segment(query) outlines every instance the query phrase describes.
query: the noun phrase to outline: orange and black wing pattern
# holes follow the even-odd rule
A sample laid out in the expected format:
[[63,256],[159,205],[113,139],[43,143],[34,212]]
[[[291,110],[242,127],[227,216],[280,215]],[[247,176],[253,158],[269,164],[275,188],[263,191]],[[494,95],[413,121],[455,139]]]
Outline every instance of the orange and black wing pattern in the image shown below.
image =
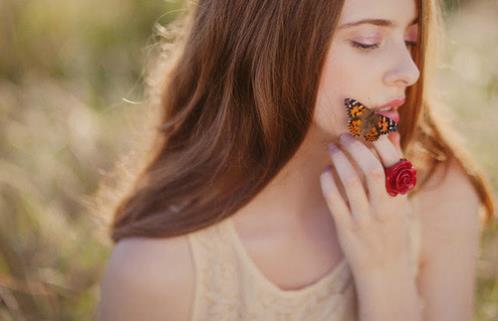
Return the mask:
[[370,142],[378,139],[380,135],[387,134],[398,130],[399,126],[395,121],[390,118],[383,115],[379,114],[368,108],[363,104],[356,100],[351,98],[346,98],[344,102],[349,120],[348,121],[348,129],[353,136],[357,137],[361,137]]

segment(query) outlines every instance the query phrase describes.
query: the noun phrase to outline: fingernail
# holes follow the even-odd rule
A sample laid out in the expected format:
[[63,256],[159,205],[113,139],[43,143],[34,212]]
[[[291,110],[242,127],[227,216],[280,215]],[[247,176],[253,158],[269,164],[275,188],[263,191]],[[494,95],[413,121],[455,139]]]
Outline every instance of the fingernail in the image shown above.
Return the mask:
[[331,170],[332,169],[332,165],[330,164],[329,164],[326,166],[325,167],[323,171],[326,172]]
[[338,150],[337,146],[333,143],[329,143],[328,146],[328,148],[329,152],[333,153],[337,151]]
[[348,142],[352,140],[353,138],[351,134],[347,133],[344,133],[340,135],[340,138],[339,136],[341,142]]

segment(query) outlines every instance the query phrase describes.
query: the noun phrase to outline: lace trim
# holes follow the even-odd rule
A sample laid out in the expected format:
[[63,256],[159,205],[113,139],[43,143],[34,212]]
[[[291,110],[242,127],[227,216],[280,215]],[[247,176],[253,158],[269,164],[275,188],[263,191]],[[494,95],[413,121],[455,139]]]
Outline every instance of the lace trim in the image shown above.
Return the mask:
[[289,296],[271,291],[247,269],[244,262],[237,260],[237,252],[230,234],[221,225],[227,222],[221,222],[202,230],[194,232],[189,235],[192,246],[197,273],[199,277],[196,281],[196,293],[192,320],[261,320],[267,318],[271,315],[274,320],[282,318],[286,320],[320,320],[342,311],[349,311],[345,314],[350,315],[355,306],[355,288],[348,268],[340,270],[334,269],[332,273],[333,277],[315,287],[311,286],[312,291],[304,291],[295,296]]
[[[230,221],[223,221],[206,228],[189,234],[189,238],[196,268],[196,287],[192,321],[204,320],[229,321],[237,320],[242,321],[271,319],[278,320],[357,320],[357,304],[356,291],[351,272],[348,265],[342,262],[326,275],[311,285],[298,290],[281,290],[273,284],[275,288],[270,287],[251,268],[251,264],[243,259],[244,253],[240,251],[227,225]],[[420,246],[420,239],[416,234],[413,244],[414,252],[418,254]],[[413,223],[418,226],[410,230],[419,233],[418,221]],[[419,257],[415,254],[414,261]],[[424,305],[421,301],[421,310]]]
[[285,290],[281,289],[273,283],[261,272],[247,252],[238,236],[237,232],[230,217],[224,223],[223,227],[230,236],[230,240],[235,247],[238,258],[245,263],[245,269],[254,276],[256,282],[262,283],[269,291],[274,292],[274,296],[279,296],[287,298],[302,297],[306,293],[316,291],[322,287],[328,287],[327,294],[332,294],[339,293],[343,291],[347,281],[351,277],[349,268],[345,257],[343,257],[341,261],[333,267],[333,269],[312,284],[305,286],[299,289]]

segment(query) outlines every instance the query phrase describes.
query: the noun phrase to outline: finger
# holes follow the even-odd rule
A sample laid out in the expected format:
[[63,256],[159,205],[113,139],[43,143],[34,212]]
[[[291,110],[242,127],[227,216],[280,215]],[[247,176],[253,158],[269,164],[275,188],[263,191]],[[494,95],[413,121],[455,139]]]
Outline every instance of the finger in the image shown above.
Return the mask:
[[388,139],[386,135],[381,135],[377,140],[372,142],[372,143],[382,162],[384,167],[388,167],[393,165],[399,161],[403,156],[402,152]]
[[[385,168],[389,167],[399,162],[401,158],[404,158],[402,151],[398,148],[390,141],[386,135],[381,135],[377,140],[372,142],[376,152],[379,156]],[[399,194],[396,199],[405,199],[409,196],[406,194]]]
[[381,162],[368,147],[348,133],[340,135],[340,143],[356,162],[364,174],[368,191],[369,201],[372,203],[381,198],[387,198],[388,195],[385,186],[385,174],[383,166]]
[[322,193],[331,212],[334,218],[338,225],[350,224],[350,217],[349,210],[348,206],[342,196],[335,182],[331,172],[331,166],[330,164],[320,176],[320,180]]
[[344,153],[336,146],[332,142],[329,145],[329,153],[337,173],[340,179],[346,193],[350,206],[351,215],[356,219],[361,219],[368,215],[369,203],[362,183],[359,177]]

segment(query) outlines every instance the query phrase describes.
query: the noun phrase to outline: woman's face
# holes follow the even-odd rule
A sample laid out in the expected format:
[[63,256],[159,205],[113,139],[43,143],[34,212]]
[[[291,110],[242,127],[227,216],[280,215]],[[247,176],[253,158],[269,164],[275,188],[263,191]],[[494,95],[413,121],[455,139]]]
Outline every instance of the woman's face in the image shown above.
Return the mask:
[[[346,0],[326,60],[318,93],[314,117],[314,125],[329,135],[336,137],[342,133],[348,131],[347,126],[348,119],[343,100],[348,97],[356,99],[371,109],[378,110],[384,105],[396,99],[403,99],[406,95],[406,89],[418,80],[420,73],[412,58],[410,51],[417,39],[417,8],[414,0]],[[371,21],[359,22],[367,19]]]

